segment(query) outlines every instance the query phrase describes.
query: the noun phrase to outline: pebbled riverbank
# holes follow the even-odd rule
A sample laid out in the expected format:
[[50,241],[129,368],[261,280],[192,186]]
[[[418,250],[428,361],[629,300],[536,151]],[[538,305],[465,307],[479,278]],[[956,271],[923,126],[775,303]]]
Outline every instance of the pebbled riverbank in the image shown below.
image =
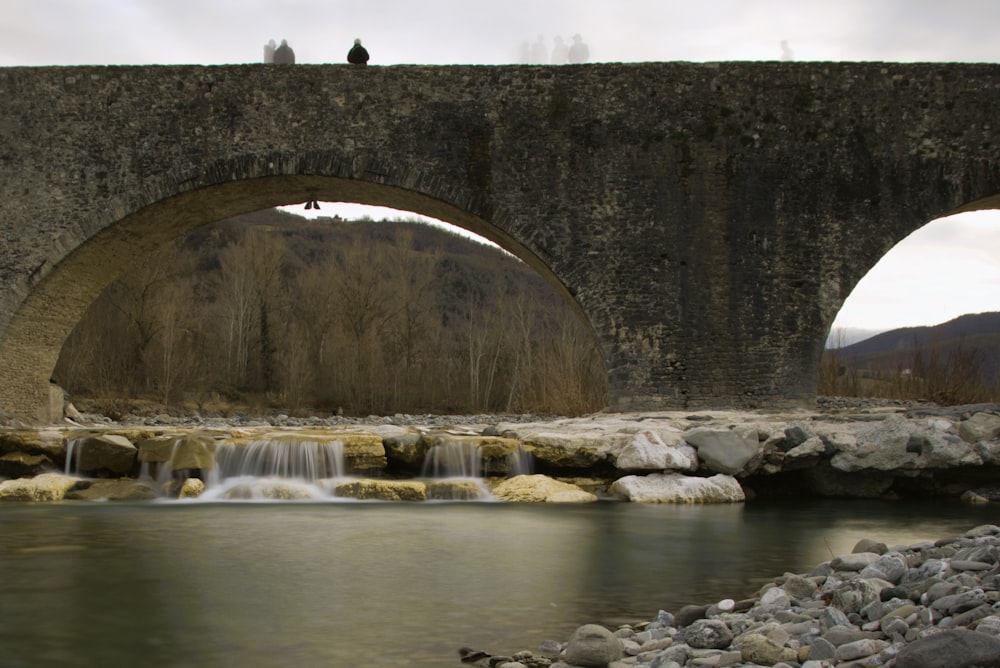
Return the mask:
[[[714,667],[749,668],[772,666],[779,668],[997,668],[1000,664],[1000,527],[985,524],[956,537],[906,546],[889,546],[871,539],[860,540],[853,551],[817,565],[810,573],[785,573],[761,588],[754,596],[743,599],[726,599],[673,611],[661,611],[654,620],[612,629],[592,624],[581,627],[566,641],[547,641],[538,649],[491,657],[481,650],[477,663],[498,668],[629,668],[633,667],[678,668]],[[462,659],[469,664],[473,650],[465,648]]]

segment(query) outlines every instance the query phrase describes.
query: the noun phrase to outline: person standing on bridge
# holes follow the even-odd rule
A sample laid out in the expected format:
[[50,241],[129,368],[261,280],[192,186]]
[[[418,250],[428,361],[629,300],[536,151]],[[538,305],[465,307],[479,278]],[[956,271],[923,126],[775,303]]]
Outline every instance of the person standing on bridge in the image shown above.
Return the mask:
[[369,59],[369,53],[362,45],[360,38],[354,40],[354,45],[350,50],[347,57],[348,62],[355,65],[366,65]]
[[568,59],[570,63],[575,64],[586,63],[590,58],[589,48],[582,40],[581,35],[577,34],[573,36],[573,44],[569,47]]
[[274,51],[273,62],[276,64],[282,64],[295,65],[295,59],[294,52],[288,44],[286,39],[282,39],[281,44]]

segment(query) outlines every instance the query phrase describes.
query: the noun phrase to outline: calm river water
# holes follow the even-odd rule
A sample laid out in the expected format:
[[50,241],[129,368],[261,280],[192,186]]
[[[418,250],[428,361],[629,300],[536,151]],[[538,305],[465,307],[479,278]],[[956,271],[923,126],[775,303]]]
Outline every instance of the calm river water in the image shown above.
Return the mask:
[[822,501],[713,506],[683,506],[604,503],[576,506],[485,503],[77,503],[0,506],[0,665],[7,667],[100,666],[188,667],[192,666],[287,667],[459,666],[457,648],[467,645],[499,654],[535,648],[546,638],[563,641],[581,624],[595,622],[608,625],[653,619],[660,608],[673,611],[685,604],[746,597],[768,579],[787,571],[801,572],[850,549],[863,536],[897,545],[955,535],[981,523],[1000,523],[996,505],[893,504],[859,501]]

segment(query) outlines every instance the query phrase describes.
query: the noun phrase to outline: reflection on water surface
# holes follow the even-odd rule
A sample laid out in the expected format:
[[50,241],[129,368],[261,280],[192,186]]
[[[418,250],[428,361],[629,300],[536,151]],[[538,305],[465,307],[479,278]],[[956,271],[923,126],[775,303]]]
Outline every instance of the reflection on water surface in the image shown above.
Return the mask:
[[900,544],[954,535],[982,523],[1000,523],[994,506],[886,504],[861,501],[822,501],[783,505],[661,506],[609,503],[570,506],[440,503],[47,504],[0,506],[0,567],[5,576],[0,582],[0,646],[5,648],[5,666],[79,666],[136,664],[155,667],[199,665],[266,666],[457,666],[457,648],[466,644],[500,653],[535,648],[546,638],[564,641],[579,624],[596,622],[608,625],[651,619],[658,610],[750,595],[764,582],[787,571],[804,572],[835,554],[848,552],[862,536]]

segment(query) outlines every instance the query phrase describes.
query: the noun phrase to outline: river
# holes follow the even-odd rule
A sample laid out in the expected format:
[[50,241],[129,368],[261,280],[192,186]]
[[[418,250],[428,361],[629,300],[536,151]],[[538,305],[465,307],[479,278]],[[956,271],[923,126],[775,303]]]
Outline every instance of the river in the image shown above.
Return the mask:
[[495,503],[271,502],[194,502],[7,504],[0,507],[0,666],[19,668],[140,665],[148,668],[202,666],[279,667],[459,666],[457,648],[467,645],[497,654],[536,648],[543,639],[565,641],[578,625],[593,622],[609,625],[653,619],[658,610],[748,596],[768,580],[787,571],[801,572],[850,549],[863,536],[899,545],[955,535],[982,523],[1000,523],[997,505],[917,504],[822,500],[698,506],[650,505],[607,502],[583,505],[528,505]]

